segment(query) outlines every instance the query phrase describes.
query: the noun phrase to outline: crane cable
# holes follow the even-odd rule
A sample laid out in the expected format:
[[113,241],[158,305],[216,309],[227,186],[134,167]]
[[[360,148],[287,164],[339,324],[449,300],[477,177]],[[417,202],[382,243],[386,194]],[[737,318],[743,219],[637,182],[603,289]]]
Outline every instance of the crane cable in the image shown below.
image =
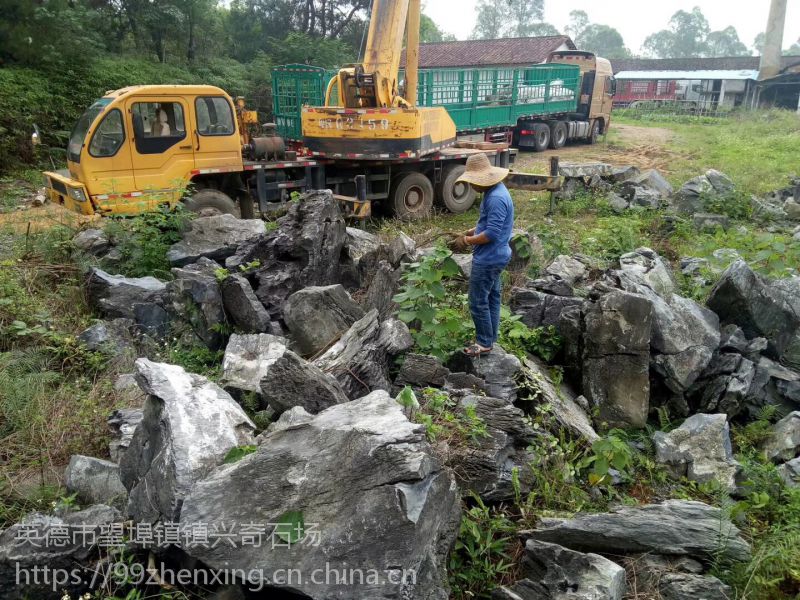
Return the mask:
[[359,48],[359,53],[358,58],[359,62],[363,62],[364,58],[363,54],[366,34],[368,29],[371,16],[372,3],[371,2],[368,11],[367,18],[364,24],[364,28],[362,32],[362,36]]

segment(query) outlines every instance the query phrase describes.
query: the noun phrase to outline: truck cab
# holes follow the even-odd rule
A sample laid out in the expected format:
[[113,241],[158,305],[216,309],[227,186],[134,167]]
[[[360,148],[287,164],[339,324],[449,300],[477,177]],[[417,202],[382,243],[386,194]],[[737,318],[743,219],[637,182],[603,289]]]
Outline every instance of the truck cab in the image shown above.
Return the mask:
[[204,173],[242,172],[242,143],[233,100],[218,87],[203,85],[147,85],[129,87],[109,92],[94,102],[79,119],[71,133],[67,149],[67,169],[45,173],[50,200],[82,214],[135,214],[180,202],[191,183],[201,183]]

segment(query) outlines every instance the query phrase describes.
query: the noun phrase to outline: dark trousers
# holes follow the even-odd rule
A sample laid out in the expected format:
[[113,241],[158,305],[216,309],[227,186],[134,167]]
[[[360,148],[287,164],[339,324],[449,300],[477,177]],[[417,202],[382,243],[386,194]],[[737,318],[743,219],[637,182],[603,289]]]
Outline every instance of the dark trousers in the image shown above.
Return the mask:
[[484,347],[492,347],[497,340],[499,332],[501,297],[501,275],[506,265],[488,266],[473,263],[469,283],[469,301],[470,311],[475,325],[477,343]]

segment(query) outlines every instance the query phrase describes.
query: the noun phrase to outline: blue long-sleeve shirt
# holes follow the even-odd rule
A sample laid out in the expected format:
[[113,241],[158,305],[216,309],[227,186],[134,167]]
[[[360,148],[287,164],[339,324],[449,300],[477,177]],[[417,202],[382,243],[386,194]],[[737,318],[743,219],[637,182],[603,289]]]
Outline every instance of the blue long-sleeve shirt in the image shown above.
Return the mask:
[[475,235],[483,233],[492,241],[487,244],[473,246],[473,263],[488,266],[506,265],[509,261],[513,252],[509,244],[512,234],[514,219],[514,206],[510,195],[503,183],[499,183],[485,192],[480,208],[480,216],[476,226]]

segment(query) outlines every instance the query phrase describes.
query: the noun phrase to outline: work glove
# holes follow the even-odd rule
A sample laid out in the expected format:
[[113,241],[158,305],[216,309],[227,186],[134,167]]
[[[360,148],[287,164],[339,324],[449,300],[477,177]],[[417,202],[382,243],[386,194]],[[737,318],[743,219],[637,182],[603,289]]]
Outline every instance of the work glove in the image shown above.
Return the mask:
[[469,252],[470,247],[465,240],[465,236],[460,234],[453,239],[448,245],[448,247],[453,253],[461,254]]

